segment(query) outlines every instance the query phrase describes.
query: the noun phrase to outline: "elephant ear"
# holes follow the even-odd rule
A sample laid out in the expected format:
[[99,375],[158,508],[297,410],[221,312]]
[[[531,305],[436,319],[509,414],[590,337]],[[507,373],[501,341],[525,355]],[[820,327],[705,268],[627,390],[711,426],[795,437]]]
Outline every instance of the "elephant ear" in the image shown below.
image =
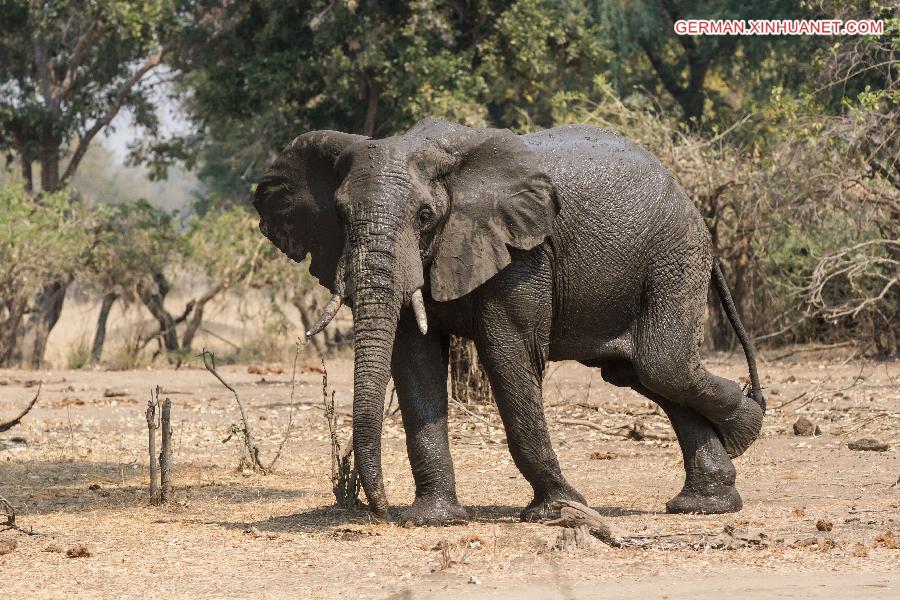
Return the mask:
[[253,204],[260,216],[260,230],[276,247],[294,261],[301,262],[311,253],[310,273],[318,278],[319,282],[334,293],[337,264],[343,252],[344,232],[337,213],[334,196],[342,178],[335,168],[336,159],[346,147],[367,137],[332,131],[315,131],[298,136],[280,154],[256,188]]
[[542,243],[551,232],[553,220],[559,211],[559,204],[551,180],[541,167],[537,157],[519,137],[507,130],[465,130],[451,133],[436,143],[449,155],[449,160],[444,160],[443,176],[450,195],[450,211],[439,238],[431,268],[431,292],[434,299],[440,301],[453,300],[469,293],[507,266],[511,261],[508,246],[528,250]]

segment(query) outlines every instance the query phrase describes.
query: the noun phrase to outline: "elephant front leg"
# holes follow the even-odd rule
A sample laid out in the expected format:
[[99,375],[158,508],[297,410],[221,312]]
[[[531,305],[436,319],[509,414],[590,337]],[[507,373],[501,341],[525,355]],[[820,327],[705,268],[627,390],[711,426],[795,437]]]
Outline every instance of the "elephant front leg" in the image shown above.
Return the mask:
[[392,358],[392,371],[406,435],[408,454],[416,486],[415,502],[403,512],[401,518],[401,525],[445,525],[465,523],[469,518],[457,498],[453,465],[449,449],[447,414],[448,409],[447,382],[449,344],[446,336],[432,331],[423,336],[409,314],[404,314],[400,320]]
[[[485,365],[506,433],[509,450],[518,469],[533,487],[534,497],[520,515],[521,521],[534,522],[553,517],[559,513],[550,506],[554,500],[571,500],[586,504],[586,499],[566,481],[562,474],[557,457],[552,447],[543,407],[542,392],[543,359],[533,360],[539,353],[532,352],[521,343],[511,342],[518,336],[508,335],[488,335],[478,345],[478,351]],[[507,340],[500,344],[489,340]]]

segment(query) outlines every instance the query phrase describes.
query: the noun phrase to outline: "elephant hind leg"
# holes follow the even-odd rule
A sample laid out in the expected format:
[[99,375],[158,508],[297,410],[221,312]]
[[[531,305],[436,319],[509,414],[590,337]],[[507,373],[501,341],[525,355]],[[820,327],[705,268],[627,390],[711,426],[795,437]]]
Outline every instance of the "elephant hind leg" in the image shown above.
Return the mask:
[[666,502],[666,513],[703,513],[712,514],[734,512],[741,510],[743,503],[734,484],[736,474],[732,462],[715,431],[708,421],[691,409],[661,399],[657,401],[671,421],[681,447],[685,473],[684,485],[678,495]]
[[742,509],[742,500],[735,486],[736,471],[730,458],[712,425],[705,418],[689,408],[668,401],[639,386],[638,390],[656,401],[670,419],[681,447],[685,471],[685,480],[682,490],[665,505],[668,513],[697,513],[714,514],[736,512]]
[[667,415],[676,433],[682,452],[685,471],[685,482],[681,492],[666,504],[668,513],[715,513],[736,512],[742,508],[742,501],[735,487],[736,472],[729,456],[709,421],[692,409],[667,399],[643,385],[631,364],[624,360],[603,361],[601,368],[601,374],[604,380],[616,386],[631,388],[657,403]]
[[661,376],[654,365],[649,368],[642,366],[637,369],[639,379],[642,385],[676,405],[691,409],[706,419],[715,430],[724,448],[731,457],[740,456],[758,438],[764,414],[760,406],[751,398],[745,396],[737,383],[709,373],[698,361],[696,365],[683,367]]
[[[680,268],[669,266],[656,273],[645,295],[645,312],[638,318],[633,334],[634,352],[632,362],[640,383],[650,391],[675,404],[689,408],[703,416],[713,426],[725,449],[731,457],[739,456],[757,439],[762,425],[763,411],[757,402],[744,395],[738,383],[712,374],[701,363],[699,352],[709,273],[686,264]],[[682,275],[673,277],[673,269]]]

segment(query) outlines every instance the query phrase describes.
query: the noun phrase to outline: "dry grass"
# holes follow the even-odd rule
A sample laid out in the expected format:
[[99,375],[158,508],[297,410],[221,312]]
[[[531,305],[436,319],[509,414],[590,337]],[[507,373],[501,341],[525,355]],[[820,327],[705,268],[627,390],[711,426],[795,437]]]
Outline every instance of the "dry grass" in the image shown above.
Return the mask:
[[[268,297],[255,291],[240,295],[222,294],[205,307],[203,328],[198,332],[193,344],[197,354],[204,347],[214,351],[221,363],[278,362],[289,363],[293,356],[293,341],[301,326],[296,309],[290,305],[279,305],[279,314],[273,315]],[[128,306],[118,300],[111,311],[102,361],[103,367],[115,370],[126,370],[167,364],[163,357],[151,360],[157,344],[151,343],[142,351],[136,350],[142,338],[158,327],[148,311],[139,302]],[[73,299],[66,302],[59,322],[50,334],[45,359],[51,367],[81,368],[87,365],[100,306],[100,302],[81,302]],[[342,308],[332,326],[345,331],[352,327],[352,318],[348,308]],[[174,291],[165,303],[174,313],[183,306],[187,298]],[[310,349],[307,354],[310,359],[316,354]]]
[[[19,525],[33,527],[41,536],[2,532],[0,542],[15,542],[15,549],[0,557],[6,597],[144,597],[149,591],[170,596],[344,598],[457,596],[477,592],[487,597],[617,597],[670,590],[673,597],[740,592],[739,584],[855,597],[896,594],[900,580],[895,536],[900,536],[900,417],[900,363],[843,363],[846,357],[803,352],[801,362],[762,363],[761,370],[770,405],[763,438],[736,462],[746,509],[732,516],[672,516],[659,512],[683,482],[678,445],[664,440],[635,441],[587,427],[560,424],[561,419],[587,420],[613,429],[642,419],[650,430],[665,431],[665,418],[632,392],[610,387],[585,368],[565,362],[547,381],[546,402],[554,443],[567,477],[618,532],[661,540],[657,547],[613,549],[596,542],[587,550],[564,555],[550,550],[559,530],[541,525],[517,523],[517,513],[529,498],[529,488],[512,464],[494,408],[480,409],[476,417],[453,410],[451,436],[460,497],[473,519],[469,525],[447,528],[405,529],[373,519],[368,513],[335,508],[331,485],[330,433],[322,411],[321,374],[311,368],[298,374],[296,426],[274,474],[237,473],[239,442],[221,443],[238,417],[231,396],[204,370],[188,367],[177,370],[0,372],[0,415],[5,415],[34,392],[29,380],[44,379],[43,399],[22,425],[0,437],[0,492],[16,504]],[[149,389],[158,383],[173,402],[176,501],[167,507],[147,507],[146,423],[143,410]],[[283,434],[288,412],[290,364],[282,372],[250,373],[245,365],[221,368],[245,399],[262,451],[270,454]],[[385,483],[392,505],[398,509],[413,501],[413,489],[399,413],[385,419]],[[719,534],[727,524],[764,531],[771,543],[732,550],[666,549],[669,536]],[[342,359],[328,362],[330,386],[336,391],[337,435],[348,438],[352,362]],[[858,435],[891,442],[889,452],[853,452],[846,441]],[[740,356],[708,360],[711,370],[735,378],[746,371]],[[821,426],[822,436],[794,437],[791,426],[801,413]],[[65,552],[81,545],[88,555],[70,559]],[[819,520],[832,522],[832,531],[817,531]]]

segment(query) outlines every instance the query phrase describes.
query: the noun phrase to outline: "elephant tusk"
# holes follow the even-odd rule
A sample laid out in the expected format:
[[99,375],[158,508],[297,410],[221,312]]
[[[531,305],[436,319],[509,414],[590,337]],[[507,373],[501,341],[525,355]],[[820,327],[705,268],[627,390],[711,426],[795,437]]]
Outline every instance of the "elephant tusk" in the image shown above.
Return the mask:
[[334,294],[326,305],[320,318],[306,333],[307,338],[315,335],[324,330],[334,317],[342,305],[342,298],[340,294]]
[[428,330],[428,324],[421,287],[412,294],[411,301],[412,306],[419,329],[423,335],[426,335]]

